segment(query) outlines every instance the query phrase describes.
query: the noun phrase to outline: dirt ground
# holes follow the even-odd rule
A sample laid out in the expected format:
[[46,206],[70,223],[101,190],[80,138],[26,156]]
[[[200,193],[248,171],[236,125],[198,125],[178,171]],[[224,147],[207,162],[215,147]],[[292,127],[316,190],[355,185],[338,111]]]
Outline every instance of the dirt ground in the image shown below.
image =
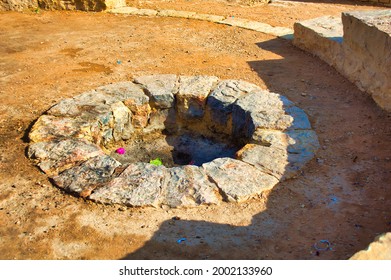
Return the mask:
[[[367,94],[362,92],[322,61],[296,48],[288,41],[252,31],[206,22],[185,19],[125,16],[97,13],[41,11],[37,13],[27,11],[23,13],[11,12],[0,12],[0,259],[299,259],[346,259],[365,247],[380,233],[391,231],[391,115],[381,110]],[[186,209],[130,208],[100,205],[67,194],[53,186],[46,176],[26,158],[27,136],[30,127],[39,116],[59,101],[105,84],[129,80],[136,75],[170,73],[181,75],[215,75],[223,79],[243,79],[287,96],[307,112],[320,141],[322,148],[297,178],[281,183],[263,197],[239,204],[230,203]],[[274,25],[292,27],[293,21],[349,10],[374,9],[369,6],[356,6],[350,2],[330,3],[277,2],[268,6],[239,6],[237,2],[215,1],[132,1],[140,7],[176,8],[259,20]],[[329,240],[332,250],[316,251],[313,245],[320,240]],[[186,238],[186,242],[176,243],[179,238]]]

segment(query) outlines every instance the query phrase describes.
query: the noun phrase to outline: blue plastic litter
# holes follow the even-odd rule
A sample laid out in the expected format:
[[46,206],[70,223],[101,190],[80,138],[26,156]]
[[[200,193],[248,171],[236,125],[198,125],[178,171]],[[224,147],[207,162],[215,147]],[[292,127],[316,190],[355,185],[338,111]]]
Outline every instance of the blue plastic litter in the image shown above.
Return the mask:
[[178,245],[179,244],[186,241],[188,239],[184,238],[181,238],[177,240]]

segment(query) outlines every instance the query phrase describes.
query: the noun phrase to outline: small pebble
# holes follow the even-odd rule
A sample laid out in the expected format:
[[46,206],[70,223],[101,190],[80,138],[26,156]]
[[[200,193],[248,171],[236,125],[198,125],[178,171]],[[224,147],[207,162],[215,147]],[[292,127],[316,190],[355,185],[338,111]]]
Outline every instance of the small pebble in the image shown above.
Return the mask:
[[171,207],[167,205],[161,205],[161,208],[166,211],[171,209]]
[[316,160],[319,164],[323,164],[324,162],[324,160],[320,158],[317,158]]

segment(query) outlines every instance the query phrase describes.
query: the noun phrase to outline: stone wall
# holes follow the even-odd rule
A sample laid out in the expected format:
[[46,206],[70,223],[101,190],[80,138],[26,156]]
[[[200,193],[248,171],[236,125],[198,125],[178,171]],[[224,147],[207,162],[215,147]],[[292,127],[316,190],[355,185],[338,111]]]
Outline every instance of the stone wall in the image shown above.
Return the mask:
[[355,0],[357,1],[364,2],[362,3],[367,3],[369,4],[374,3],[386,6],[391,6],[391,0]]
[[351,12],[342,14],[342,20],[344,33],[343,42],[344,59],[339,64],[340,71],[344,74],[361,89],[371,94],[373,99],[384,109],[391,112],[391,13],[391,9],[382,11],[360,12]]
[[30,9],[38,7],[38,0],[0,0],[0,11],[21,11],[25,9]]
[[40,8],[48,10],[72,10],[95,11],[102,11],[107,9],[111,9],[126,6],[125,0],[0,0],[0,10],[12,10],[21,11],[25,9]]
[[332,17],[323,17],[295,23],[294,28],[294,37],[293,44],[300,48],[316,55],[333,67],[352,82],[360,89],[370,94],[379,106],[386,110],[391,112],[391,72],[388,70],[391,69],[391,10],[375,10],[377,11],[353,12],[342,13],[342,18]]

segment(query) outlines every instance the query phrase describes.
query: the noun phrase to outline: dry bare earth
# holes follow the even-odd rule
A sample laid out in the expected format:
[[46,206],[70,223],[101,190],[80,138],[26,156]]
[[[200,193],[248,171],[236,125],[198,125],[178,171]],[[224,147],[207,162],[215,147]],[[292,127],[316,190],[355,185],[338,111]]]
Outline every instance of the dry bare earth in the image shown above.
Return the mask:
[[[0,13],[0,179],[0,259],[117,259],[121,258],[158,259],[218,258],[223,259],[346,259],[365,247],[380,233],[391,230],[390,202],[391,164],[391,116],[378,108],[372,100],[323,62],[293,47],[290,42],[260,33],[205,22],[172,18],[132,17],[76,12],[63,12],[19,13]],[[46,177],[24,156],[28,141],[26,134],[34,120],[58,101],[108,83],[128,80],[135,76],[157,73],[171,73],[179,75],[215,75],[221,78],[243,79],[287,96],[307,112],[320,140],[322,148],[298,178],[284,182],[264,197],[240,204],[226,203],[219,206],[205,206],[189,209],[122,208],[94,204],[64,193],[52,186]],[[312,245],[320,239],[328,239],[334,249],[317,254]],[[290,20],[283,21],[289,8],[275,6],[273,12],[274,18],[282,20],[281,26],[291,26]],[[319,4],[295,4],[298,17],[308,11],[318,11]],[[340,12],[340,5],[327,4],[327,12]],[[187,242],[177,244],[177,239],[187,237]]]

